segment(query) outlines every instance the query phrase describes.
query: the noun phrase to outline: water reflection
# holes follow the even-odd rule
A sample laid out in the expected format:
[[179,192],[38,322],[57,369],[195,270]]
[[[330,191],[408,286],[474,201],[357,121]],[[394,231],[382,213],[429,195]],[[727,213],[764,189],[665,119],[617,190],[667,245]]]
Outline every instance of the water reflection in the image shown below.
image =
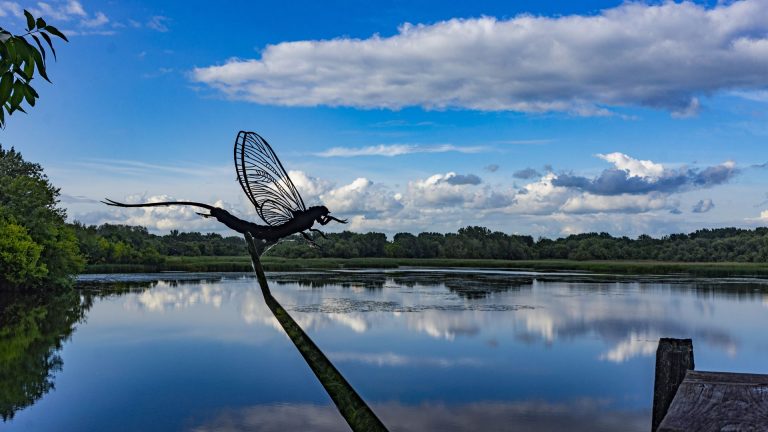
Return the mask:
[[47,393],[55,388],[54,381],[55,373],[62,370],[63,362],[59,354],[63,344],[74,332],[76,324],[82,320],[91,303],[90,298],[82,297],[76,292],[63,292],[65,293],[29,295],[8,293],[1,293],[0,298],[0,414],[4,421],[13,418],[16,412],[34,403]]
[[[345,327],[357,333],[365,333],[378,326],[391,326],[393,319],[410,330],[448,341],[463,337],[478,337],[484,332],[511,332],[521,343],[551,345],[557,340],[566,341],[595,336],[609,345],[597,358],[604,361],[621,363],[639,356],[653,356],[659,337],[692,337],[733,357],[738,351],[740,341],[717,326],[719,315],[714,300],[720,298],[751,300],[764,298],[766,285],[759,281],[748,283],[741,280],[661,280],[648,278],[645,282],[615,280],[608,282],[581,275],[579,283],[565,282],[563,276],[549,275],[481,274],[423,272],[395,273],[376,272],[366,273],[321,272],[273,274],[269,280],[277,286],[275,294],[305,330],[315,331],[334,326]],[[209,276],[203,280],[154,280],[134,283],[134,289],[143,282],[146,289],[124,300],[126,309],[153,312],[176,310],[198,305],[220,308],[224,302],[238,305],[241,318],[248,324],[259,323],[280,328],[265,305],[258,289],[248,275]],[[680,298],[669,299],[670,292],[694,293],[683,303]]]
[[281,274],[272,278],[278,285],[297,285],[301,287],[321,288],[333,285],[345,288],[373,290],[381,289],[386,286],[411,288],[418,287],[443,287],[463,298],[470,299],[480,299],[497,292],[504,292],[525,287],[530,287],[533,278],[527,275],[506,274],[502,276],[491,274],[469,274],[462,272],[449,273],[427,272],[415,273],[389,274],[381,272],[373,273],[355,272],[316,273],[312,274]]
[[466,357],[455,358],[427,356],[410,356],[398,354],[393,352],[375,353],[343,352],[330,352],[328,356],[337,362],[356,362],[380,366],[399,366],[403,367],[408,366],[426,366],[446,368],[460,366],[482,366],[487,364],[478,358]]
[[[765,281],[738,279],[641,278],[490,271],[409,271],[270,273],[271,292],[393,430],[460,430],[484,428],[492,430],[645,430],[649,429],[654,355],[657,337],[693,337],[699,366],[705,369],[767,373],[763,359],[768,349]],[[58,387],[40,399],[40,392],[10,406],[16,417],[1,426],[9,430],[110,430],[116,423],[124,430],[341,430],[345,424],[265,303],[255,278],[245,274],[159,274],[155,275],[90,275],[81,279],[82,297],[98,292],[85,324],[77,324],[85,312],[75,313],[51,337],[39,337],[41,350],[25,349],[50,366],[35,379]],[[22,334],[23,314],[4,312],[3,324],[4,336]],[[3,390],[24,386],[3,374]],[[3,339],[0,356],[19,343]],[[69,307],[74,311],[91,306],[83,298]],[[23,367],[3,362],[1,372]],[[45,320],[40,316],[33,319],[41,329]],[[59,349],[77,325],[77,333]],[[20,310],[35,310],[34,303]],[[64,361],[64,371],[54,371]],[[62,306],[44,306],[55,311]]]
[[[485,402],[458,405],[434,404],[406,405],[398,403],[380,404],[372,406],[392,431],[442,431],[446,432],[476,430],[501,431],[538,431],[542,432],[567,431],[577,432],[586,431],[598,432],[633,431],[649,430],[647,414],[641,411],[608,411],[609,404],[604,401],[586,398],[569,403],[550,403],[535,401],[515,403]],[[196,432],[220,432],[251,431],[274,432],[307,430],[323,432],[345,430],[345,425],[333,408],[329,406],[291,404],[258,406],[224,412],[209,423],[192,428]]]

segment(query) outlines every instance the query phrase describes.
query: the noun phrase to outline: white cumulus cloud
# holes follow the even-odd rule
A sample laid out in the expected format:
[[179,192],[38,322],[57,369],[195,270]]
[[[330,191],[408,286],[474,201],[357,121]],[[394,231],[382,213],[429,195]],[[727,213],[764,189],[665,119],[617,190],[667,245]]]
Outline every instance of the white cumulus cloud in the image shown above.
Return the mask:
[[361,213],[365,214],[386,212],[398,209],[402,207],[402,205],[395,195],[389,189],[382,185],[378,185],[366,178],[357,178],[351,183],[329,191],[320,197],[324,204],[333,212],[350,213]]
[[207,84],[230,98],[284,106],[338,106],[397,109],[415,105],[430,109],[460,108],[485,111],[568,112],[578,115],[612,115],[612,107],[635,106],[666,109],[679,117],[694,115],[700,108],[699,97],[721,92],[763,90],[768,84],[768,0],[719,1],[713,8],[691,2],[652,4],[629,2],[593,15],[545,16],[519,15],[509,19],[486,17],[466,19],[457,18],[431,24],[403,24],[393,36],[374,35],[364,39],[343,37],[327,40],[302,40],[265,46],[259,58],[232,58],[219,65],[195,68],[192,72],[193,81]]
[[[670,212],[679,212],[682,202],[696,203],[693,209],[708,216],[715,203],[711,199],[693,200],[685,194],[718,187],[746,170],[729,161],[714,166],[671,168],[665,164],[620,153],[597,154],[612,166],[595,177],[548,170],[525,179],[501,178],[491,173],[488,180],[470,172],[440,172],[436,174],[375,180],[362,176],[344,182],[335,177],[317,177],[309,172],[293,170],[289,174],[307,206],[326,205],[336,217],[350,220],[348,225],[336,224],[325,226],[324,230],[382,231],[386,233],[432,231],[449,232],[468,225],[481,225],[513,232],[547,236],[593,231],[607,231],[617,234],[666,234],[690,228],[690,224]],[[130,177],[135,185],[127,188],[124,181],[102,183],[92,178],[74,188],[65,188],[63,198],[73,218],[89,224],[118,223],[145,226],[156,232],[166,232],[170,229],[212,231],[234,234],[216,221],[200,217],[192,206],[119,209],[102,206],[95,198],[106,196],[134,203],[174,200],[169,196],[136,193],[149,185],[163,184],[161,191],[177,191],[176,196],[220,206],[243,218],[262,224],[253,207],[232,178],[230,166],[168,166],[121,160],[101,161],[76,164],[75,172],[87,168],[92,176]],[[768,210],[759,217],[741,217],[746,225],[768,223]],[[104,188],[110,192],[87,192],[94,185]],[[227,195],[206,195],[205,190],[219,191]],[[190,185],[205,185],[205,189]]]
[[661,164],[653,162],[649,160],[641,160],[635,159],[625,154],[618,152],[606,154],[596,154],[597,157],[613,164],[617,169],[627,171],[630,176],[656,178],[660,177],[664,172],[664,166]]
[[464,175],[449,172],[444,174],[436,174],[425,179],[419,179],[409,182],[406,194],[403,199],[410,206],[417,208],[463,208],[482,209],[503,208],[512,203],[514,199],[514,192],[509,188],[500,187],[494,188],[489,185],[481,186],[482,180],[477,176],[472,174]]
[[333,183],[329,181],[317,178],[309,175],[302,171],[291,170],[287,172],[307,205],[316,201],[319,200],[320,196],[332,189]]
[[656,192],[643,195],[624,194],[620,195],[595,195],[588,193],[583,193],[569,198],[562,206],[560,210],[567,213],[592,213],[609,212],[642,213],[655,210],[667,209],[678,204],[676,201],[670,199],[669,195]]

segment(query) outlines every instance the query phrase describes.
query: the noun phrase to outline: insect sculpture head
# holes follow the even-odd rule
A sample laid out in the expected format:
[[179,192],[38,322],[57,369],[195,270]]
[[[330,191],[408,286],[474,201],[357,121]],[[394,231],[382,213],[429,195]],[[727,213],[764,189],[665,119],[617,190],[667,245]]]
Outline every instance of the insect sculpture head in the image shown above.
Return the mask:
[[323,206],[312,206],[309,210],[311,213],[312,211],[315,221],[322,223],[325,219],[325,217],[329,215],[330,211],[327,207]]

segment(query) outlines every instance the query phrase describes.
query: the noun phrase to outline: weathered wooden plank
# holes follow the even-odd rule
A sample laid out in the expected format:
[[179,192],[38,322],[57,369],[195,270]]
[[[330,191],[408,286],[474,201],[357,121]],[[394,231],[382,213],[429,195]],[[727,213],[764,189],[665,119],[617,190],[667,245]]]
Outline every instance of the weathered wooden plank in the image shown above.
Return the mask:
[[768,431],[768,375],[763,375],[717,372],[688,371],[659,427],[658,432],[700,431],[704,432],[717,431]]
[[684,381],[691,383],[709,383],[716,384],[721,383],[735,385],[768,385],[768,375],[762,374],[733,373],[729,372],[699,371],[689,371],[686,376]]
[[675,395],[688,370],[694,369],[693,345],[691,339],[683,339],[661,338],[658,345],[656,356],[654,391],[651,431],[656,431],[664,418]]

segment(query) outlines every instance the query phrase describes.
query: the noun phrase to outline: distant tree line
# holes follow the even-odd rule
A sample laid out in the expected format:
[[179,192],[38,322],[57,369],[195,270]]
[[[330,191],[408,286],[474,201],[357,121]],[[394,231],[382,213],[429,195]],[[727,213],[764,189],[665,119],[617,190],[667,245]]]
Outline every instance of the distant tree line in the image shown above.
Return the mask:
[[76,221],[72,226],[79,243],[81,251],[89,264],[119,263],[124,264],[162,264],[167,256],[229,256],[244,255],[246,252],[244,239],[237,237],[226,237],[213,233],[203,234],[195,232],[181,233],[177,230],[172,230],[169,234],[161,236],[152,234],[144,227],[123,225],[105,224],[98,226],[87,226]]
[[327,257],[346,258],[369,257],[414,258],[486,258],[516,260],[521,259],[529,259],[536,256],[534,239],[530,236],[511,235],[500,232],[495,232],[483,227],[472,226],[459,229],[457,233],[421,233],[417,235],[409,233],[398,233],[390,241],[383,233],[370,233],[360,234],[349,232],[334,234],[327,234],[327,239],[315,235],[314,239],[320,248],[308,248],[298,237],[277,245],[269,253],[276,256],[291,257]]
[[[359,233],[347,232],[327,234],[327,238],[314,236],[320,248],[312,248],[299,236],[287,239],[269,250],[267,255],[291,258],[363,258],[368,257],[415,258],[498,259],[513,260],[548,259],[593,260],[646,260],[700,262],[768,262],[768,227],[751,230],[735,228],[705,229],[688,234],[675,234],[656,239],[644,234],[635,239],[627,237],[615,237],[605,233],[589,233],[572,235],[554,240],[523,235],[512,235],[482,227],[470,226],[453,233],[400,233],[389,239],[383,233]],[[245,243],[240,236],[224,237],[218,234],[182,233],[175,231],[162,236],[149,233],[146,228],[122,225],[85,226],[76,222],[73,227],[79,241],[80,247],[89,264],[112,263],[139,264],[160,264],[169,256],[225,256],[246,255]]]
[[614,237],[606,233],[590,233],[573,235],[555,240],[541,239],[536,243],[537,258],[547,259],[596,260],[645,260],[699,262],[768,262],[768,228],[762,227],[753,230],[734,228],[704,229],[688,234],[674,234],[655,239],[647,235],[642,235],[635,239],[624,237]]

